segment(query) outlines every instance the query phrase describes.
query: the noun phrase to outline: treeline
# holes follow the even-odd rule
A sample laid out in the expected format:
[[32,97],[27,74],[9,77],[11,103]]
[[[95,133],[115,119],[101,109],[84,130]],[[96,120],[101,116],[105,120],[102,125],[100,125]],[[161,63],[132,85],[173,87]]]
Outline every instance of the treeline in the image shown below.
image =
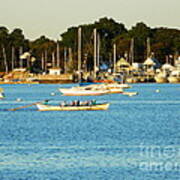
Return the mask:
[[[180,30],[176,29],[162,28],[151,28],[142,22],[138,23],[129,30],[125,26],[123,23],[119,23],[105,17],[100,19],[92,24],[82,25],[78,27],[70,27],[67,31],[60,35],[62,40],[55,41],[43,36],[33,41],[30,40],[25,37],[22,30],[18,28],[11,32],[5,27],[0,27],[0,71],[10,71],[14,67],[19,67],[20,65],[19,56],[24,52],[30,52],[32,56],[36,58],[36,62],[34,64],[35,69],[40,70],[44,70],[42,66],[42,57],[46,60],[45,62],[50,64],[52,60],[56,61],[58,57],[61,60],[59,65],[63,68],[66,61],[71,61],[71,68],[68,70],[77,69],[78,49],[78,28],[81,27],[82,31],[82,66],[83,62],[88,65],[88,69],[93,69],[93,58],[94,42],[93,31],[96,27],[97,31],[97,37],[99,44],[99,55],[100,63],[105,62],[111,65],[113,58],[113,44],[116,44],[117,49],[116,52],[117,58],[127,55],[127,59],[130,51],[132,51],[131,46],[132,39],[135,41],[133,46],[134,52],[134,62],[140,62],[144,61],[147,56],[148,52],[147,47],[147,39],[149,39],[150,51],[154,53],[154,55],[161,63],[165,63],[165,56],[172,56],[179,54],[180,48]],[[59,55],[57,55],[57,51]]]

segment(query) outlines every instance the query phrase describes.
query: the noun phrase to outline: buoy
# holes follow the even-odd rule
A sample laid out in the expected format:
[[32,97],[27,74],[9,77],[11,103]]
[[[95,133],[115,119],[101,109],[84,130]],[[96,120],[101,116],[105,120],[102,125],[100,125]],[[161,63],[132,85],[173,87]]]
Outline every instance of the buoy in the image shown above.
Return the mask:
[[52,91],[51,96],[55,96],[55,93],[53,92]]
[[23,100],[21,98],[17,98],[16,100],[17,102],[21,102]]
[[159,93],[161,91],[158,89],[157,88],[156,93]]

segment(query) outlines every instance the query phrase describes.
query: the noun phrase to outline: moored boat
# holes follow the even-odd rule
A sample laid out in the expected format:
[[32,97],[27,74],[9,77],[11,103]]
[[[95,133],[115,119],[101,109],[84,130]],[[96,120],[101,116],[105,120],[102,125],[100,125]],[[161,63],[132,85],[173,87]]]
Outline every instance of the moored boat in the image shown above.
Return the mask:
[[125,88],[130,88],[132,87],[128,84],[120,83],[110,83],[105,85],[109,86],[108,87],[118,88],[127,89]]
[[109,103],[99,104],[94,105],[76,106],[57,106],[49,105],[45,105],[41,103],[37,103],[36,105],[39,111],[91,111],[102,110],[106,110],[108,109],[110,104]]
[[159,83],[167,83],[168,81],[166,74],[162,72],[159,73],[154,77],[156,82]]
[[180,78],[175,76],[169,76],[168,79],[169,83],[180,83]]
[[0,99],[3,99],[4,98],[4,94],[0,92]]
[[64,88],[59,88],[59,90],[63,95],[68,96],[95,96],[108,94],[109,91],[107,90],[102,90],[98,89],[100,90],[94,89],[94,90],[90,88],[89,89],[85,88],[87,89],[76,87],[78,88],[68,88],[70,89]]
[[0,99],[3,99],[4,97],[4,89],[2,88],[0,88]]
[[173,70],[168,78],[169,83],[180,83],[180,71],[178,70],[174,70],[174,72]]
[[138,78],[136,77],[127,77],[126,80],[127,83],[137,83],[138,82]]
[[80,87],[64,88],[59,88],[59,90],[63,95],[70,96],[92,96],[108,94],[117,93],[123,93],[123,87],[127,87],[126,88],[130,85],[119,84],[117,83],[113,83],[111,84],[94,84],[87,86]]
[[138,95],[138,92],[123,92],[123,95],[133,96]]

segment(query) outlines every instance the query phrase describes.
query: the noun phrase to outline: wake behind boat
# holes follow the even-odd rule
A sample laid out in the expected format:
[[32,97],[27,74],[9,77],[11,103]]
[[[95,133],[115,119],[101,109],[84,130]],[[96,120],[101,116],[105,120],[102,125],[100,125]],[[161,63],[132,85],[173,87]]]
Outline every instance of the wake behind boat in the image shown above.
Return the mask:
[[39,111],[91,111],[102,110],[106,110],[108,109],[110,104],[108,103],[101,104],[89,105],[74,106],[70,105],[64,106],[59,106],[47,105],[40,103],[36,104],[36,105]]

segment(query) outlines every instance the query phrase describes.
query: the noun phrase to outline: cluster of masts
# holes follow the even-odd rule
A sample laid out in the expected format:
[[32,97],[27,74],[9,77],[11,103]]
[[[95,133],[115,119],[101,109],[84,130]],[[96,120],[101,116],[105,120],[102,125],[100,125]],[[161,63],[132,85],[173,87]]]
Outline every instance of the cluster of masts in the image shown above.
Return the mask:
[[[48,53],[46,49],[41,55],[41,69],[46,73],[49,67],[62,69],[61,68],[63,63],[63,65],[64,72],[66,75],[67,71],[67,60],[72,61],[73,57],[72,53],[72,49],[70,48],[65,47],[64,50],[64,60],[62,64],[60,58],[60,57],[60,49],[58,41],[57,44],[56,51],[52,52],[51,58],[51,62],[49,62],[48,57]],[[93,74],[95,80],[96,78],[98,70],[99,72],[100,60],[100,37],[98,32],[97,34],[97,30],[96,27],[93,31],[94,46],[93,61],[94,59],[93,66]],[[36,60],[36,58],[32,56],[30,52],[24,52],[23,54],[23,47],[19,47],[19,62],[18,67],[20,68],[24,68],[25,60],[26,62],[25,68],[29,68]],[[81,76],[80,72],[88,71],[87,70],[87,69],[83,67],[82,54],[82,30],[80,26],[78,29],[78,48],[77,52],[78,58],[77,68],[76,70],[79,74],[79,79],[81,78],[80,75]],[[125,54],[125,58],[129,60],[130,64],[134,64],[134,38],[132,38],[130,47],[129,54]],[[113,65],[112,72],[116,74],[117,53],[117,46],[115,42],[113,45]],[[9,72],[9,68],[7,63],[7,59],[6,54],[4,46],[2,49],[4,60],[5,70],[7,74]],[[12,53],[11,70],[15,69],[17,65],[16,65],[14,60],[15,58],[15,49],[16,48],[12,47]],[[151,51],[150,42],[150,38],[147,38],[147,57],[150,57],[154,55]]]

